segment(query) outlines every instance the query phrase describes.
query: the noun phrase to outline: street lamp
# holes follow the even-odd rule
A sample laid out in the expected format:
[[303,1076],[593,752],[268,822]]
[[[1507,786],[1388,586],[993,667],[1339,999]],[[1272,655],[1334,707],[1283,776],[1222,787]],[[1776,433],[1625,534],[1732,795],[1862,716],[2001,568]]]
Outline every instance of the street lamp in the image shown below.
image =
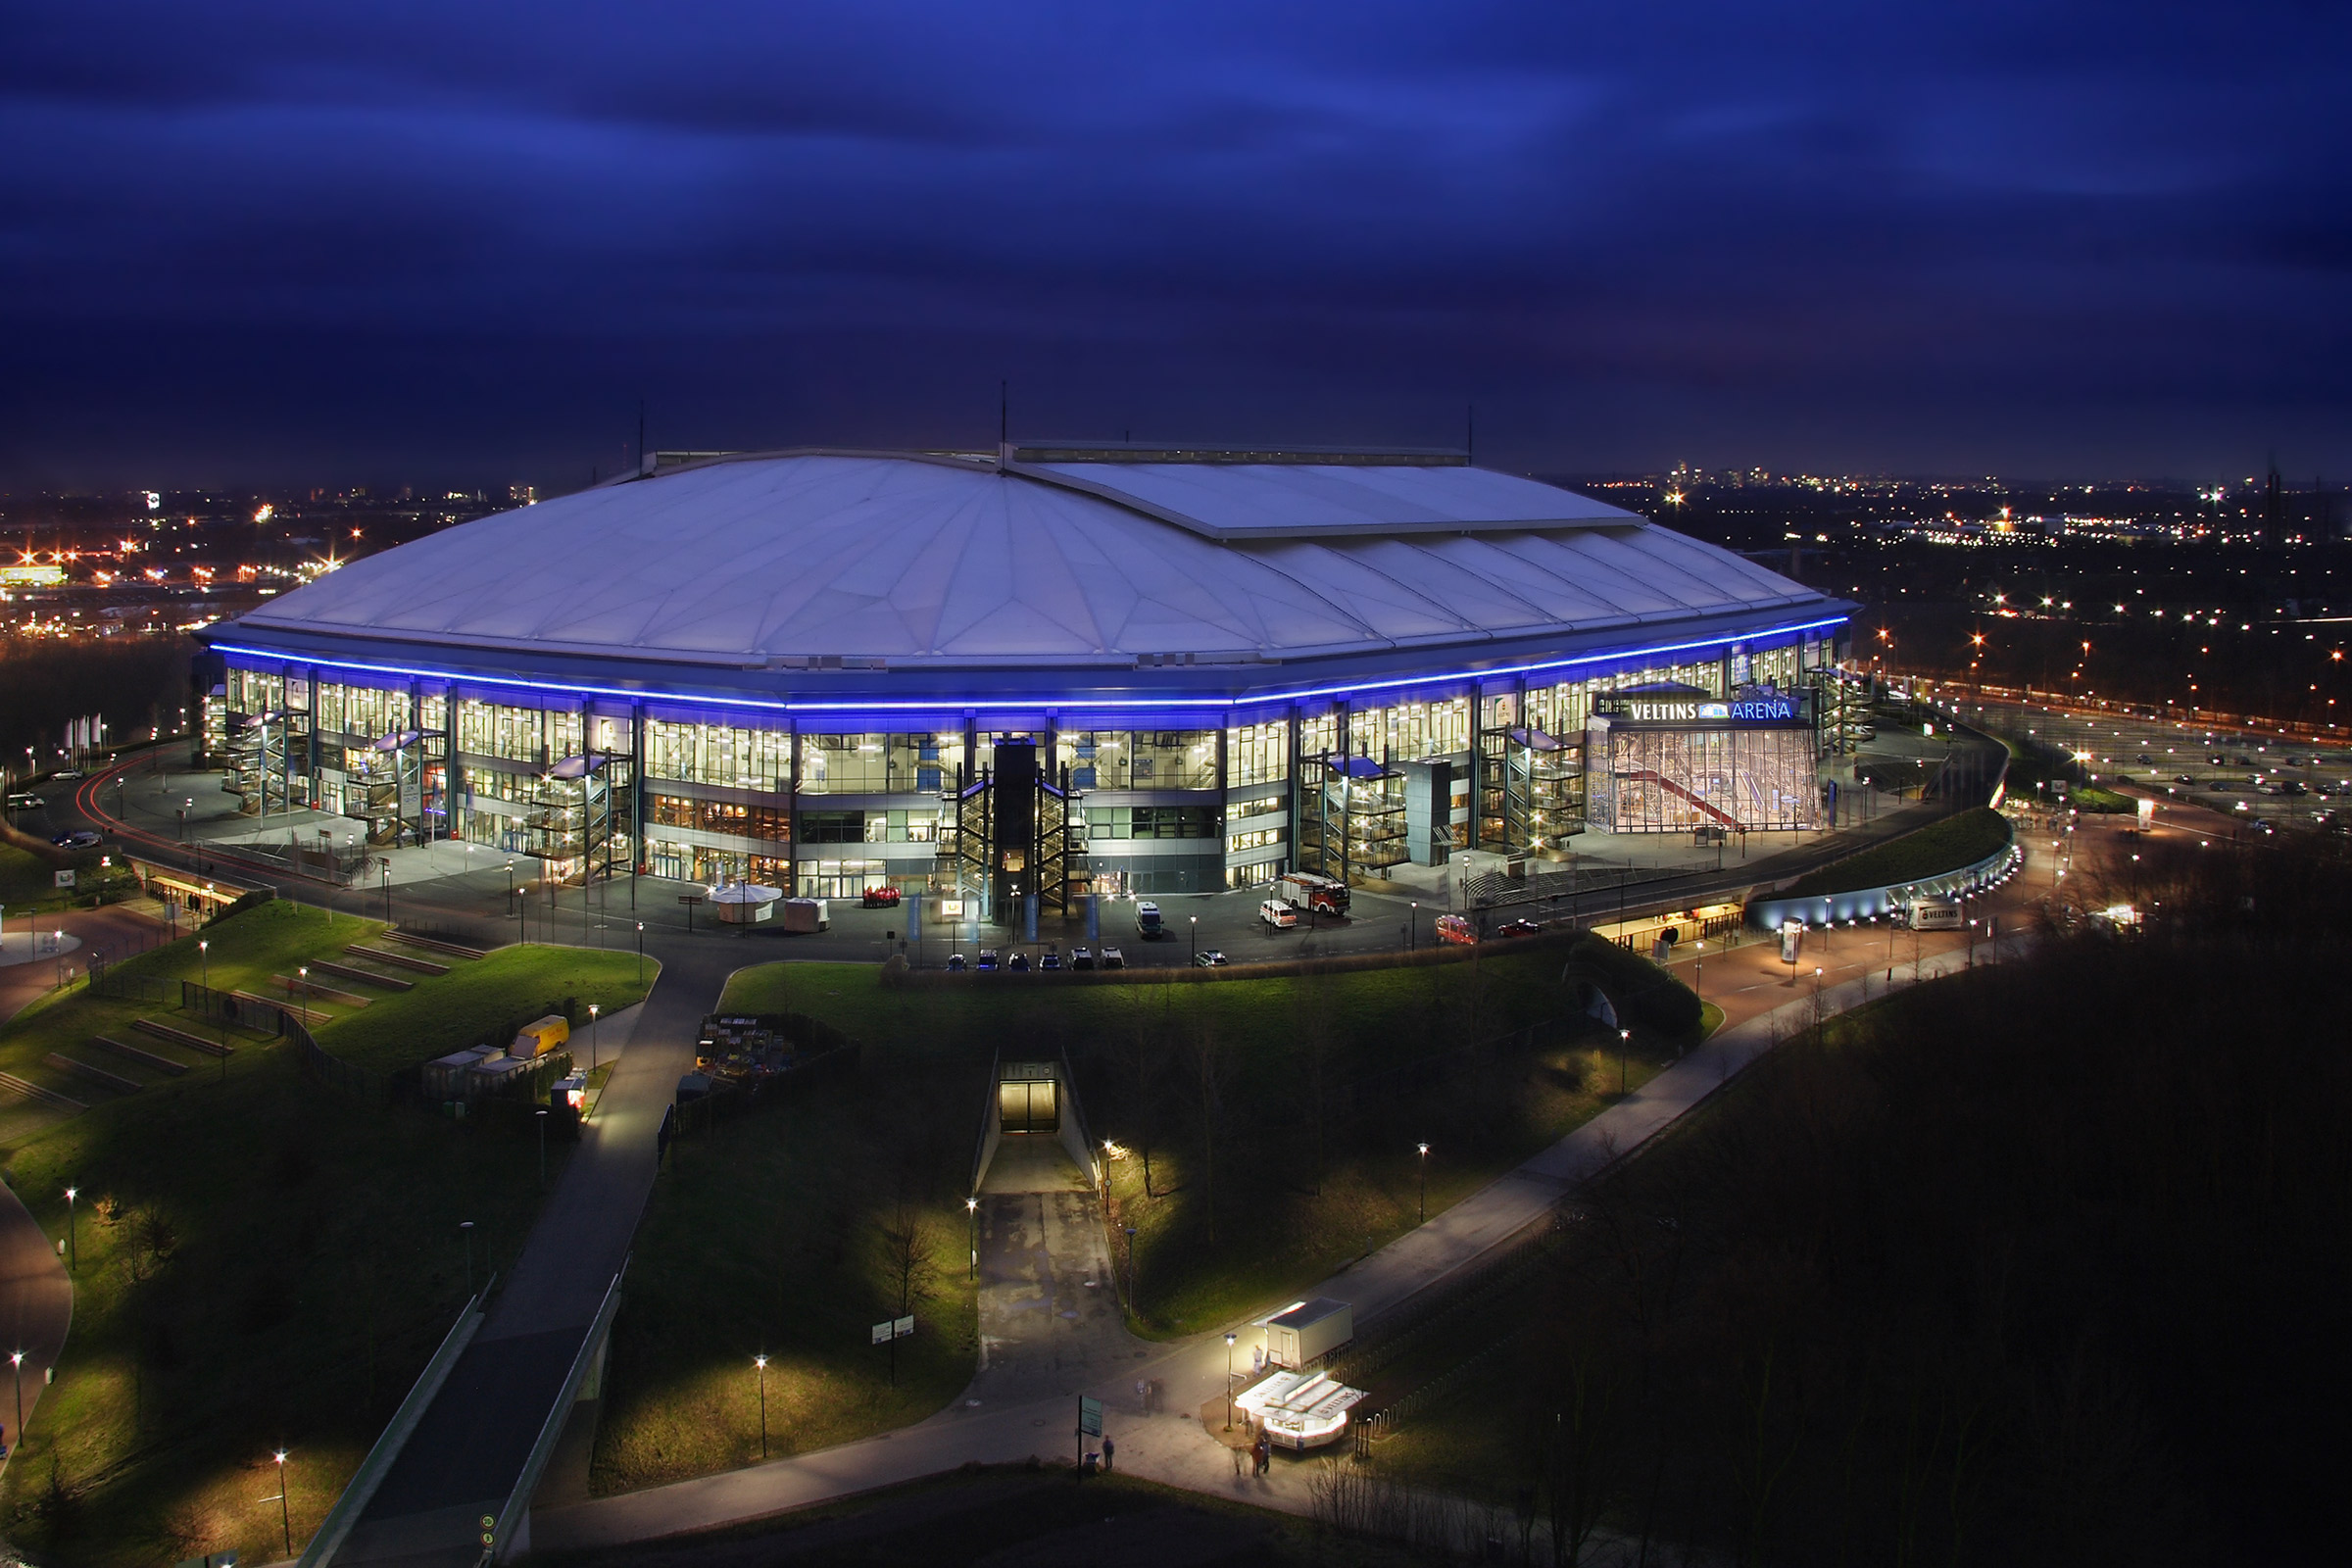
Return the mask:
[[209,939],[200,939],[199,945],[202,983],[209,992]]
[[976,1282],[977,1244],[976,1229],[976,1216],[977,1202],[976,1198],[966,1198],[969,1237],[969,1268],[967,1279]]
[[755,1365],[758,1372],[760,1421],[760,1453],[763,1460],[767,1457],[767,1422],[764,1392],[765,1372],[769,1358],[765,1353],[755,1355]]
[[1233,1424],[1232,1416],[1233,1406],[1232,1393],[1233,1361],[1234,1348],[1238,1339],[1238,1333],[1228,1331],[1224,1336],[1224,1342],[1228,1351],[1228,1363],[1225,1382],[1227,1412],[1224,1430],[1231,1431]]
[[1419,1181],[1419,1218],[1421,1223],[1426,1223],[1426,1180],[1427,1158],[1430,1147],[1425,1141],[1417,1145]]
[[301,985],[301,1008],[304,1024],[308,1024],[308,965],[298,966],[298,974]]
[[1630,1044],[1630,1029],[1621,1028],[1619,1032],[1620,1046],[1619,1054],[1620,1063],[1620,1099],[1624,1098],[1627,1092],[1627,1068],[1626,1064],[1627,1051]]
[[638,965],[637,966],[637,980],[639,984],[643,985],[643,958],[644,955],[643,946],[645,925],[639,920],[636,924]]
[[598,1004],[591,1004],[589,1007],[592,1027],[591,1034],[592,1053],[591,1071],[595,1072],[597,1065],[597,1050],[598,1038],[597,1023],[600,1007]]
[[77,1187],[69,1186],[63,1190],[69,1202],[69,1274],[74,1273],[77,1263],[77,1249],[75,1215],[75,1200],[77,1197]]
[[281,1524],[286,1554],[291,1557],[290,1527],[290,1506],[287,1496],[286,1474],[285,1468],[289,1452],[281,1447],[275,1451],[273,1456],[278,1469],[280,1483]]
[[1408,929],[1408,953],[1417,951],[1417,921],[1418,902],[1413,900],[1410,904],[1410,911]]
[[12,1352],[11,1359],[15,1382],[17,1423],[16,1428],[18,1446],[24,1442],[24,1412],[22,1393],[22,1370],[25,1354],[23,1349]]
[[512,859],[504,863],[509,882],[508,897],[510,914],[519,918],[519,907],[515,901],[515,890],[514,874],[514,867]]
[[1197,966],[1198,956],[1198,915],[1189,916],[1192,952],[1192,957]]

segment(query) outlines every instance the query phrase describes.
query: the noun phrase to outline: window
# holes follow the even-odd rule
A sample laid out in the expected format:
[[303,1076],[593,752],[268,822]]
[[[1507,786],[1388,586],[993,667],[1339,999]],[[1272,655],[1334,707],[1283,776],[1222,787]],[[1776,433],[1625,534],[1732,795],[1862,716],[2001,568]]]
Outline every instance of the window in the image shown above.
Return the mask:
[[1090,840],[1210,838],[1218,833],[1218,810],[1212,807],[1090,807],[1086,808],[1087,835]]
[[1240,853],[1261,848],[1284,842],[1287,838],[1287,826],[1251,830],[1227,836],[1227,853]]
[[1227,732],[1227,788],[1285,780],[1288,776],[1289,724],[1285,719],[1231,728]]
[[858,811],[803,811],[800,819],[801,839],[808,843],[865,843],[865,813]]
[[782,793],[789,789],[791,736],[784,730],[754,729],[655,719],[647,722],[648,776]]

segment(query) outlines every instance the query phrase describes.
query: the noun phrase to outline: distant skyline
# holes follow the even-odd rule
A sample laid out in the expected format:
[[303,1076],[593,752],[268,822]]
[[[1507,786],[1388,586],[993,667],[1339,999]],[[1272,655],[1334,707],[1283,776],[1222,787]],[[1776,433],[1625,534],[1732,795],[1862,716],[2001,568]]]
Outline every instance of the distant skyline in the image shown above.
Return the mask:
[[1481,462],[1552,473],[1708,469],[2239,481],[2276,458],[2294,485],[2352,470],[2351,15],[2307,4],[1804,5],[1234,5],[963,7],[911,1],[861,6],[415,6],[384,15],[272,3],[18,13],[0,77],[0,490],[383,484],[575,487],[633,459],[641,398],[650,447],[993,444],[1002,378],[1017,437],[1458,446],[1473,403]]

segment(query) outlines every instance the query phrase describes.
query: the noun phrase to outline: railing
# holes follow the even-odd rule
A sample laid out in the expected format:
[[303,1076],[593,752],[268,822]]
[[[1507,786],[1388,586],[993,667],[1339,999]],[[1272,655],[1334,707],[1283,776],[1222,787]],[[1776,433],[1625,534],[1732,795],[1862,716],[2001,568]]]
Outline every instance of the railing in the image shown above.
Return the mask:
[[453,1365],[472,1339],[485,1315],[483,1304],[496,1281],[495,1274],[464,1307],[447,1335],[302,1553],[296,1568],[324,1568],[341,1546],[440,1389]]
[[494,1524],[485,1534],[484,1561],[504,1562],[528,1549],[528,1513],[530,1501],[586,1377],[610,1330],[620,1300],[620,1290],[629,1262],[624,1256],[621,1268],[613,1277],[561,1389],[512,1492]]

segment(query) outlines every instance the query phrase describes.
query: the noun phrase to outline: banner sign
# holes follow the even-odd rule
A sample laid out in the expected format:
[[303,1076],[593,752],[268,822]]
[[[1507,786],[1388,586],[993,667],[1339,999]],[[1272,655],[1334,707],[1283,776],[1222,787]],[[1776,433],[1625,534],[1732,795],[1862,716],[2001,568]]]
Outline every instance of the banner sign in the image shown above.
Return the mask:
[[1728,722],[1733,723],[1790,723],[1800,719],[1796,698],[1788,694],[1725,700],[1694,698],[1627,698],[1595,697],[1592,707],[1594,714],[1637,722],[1675,723]]

